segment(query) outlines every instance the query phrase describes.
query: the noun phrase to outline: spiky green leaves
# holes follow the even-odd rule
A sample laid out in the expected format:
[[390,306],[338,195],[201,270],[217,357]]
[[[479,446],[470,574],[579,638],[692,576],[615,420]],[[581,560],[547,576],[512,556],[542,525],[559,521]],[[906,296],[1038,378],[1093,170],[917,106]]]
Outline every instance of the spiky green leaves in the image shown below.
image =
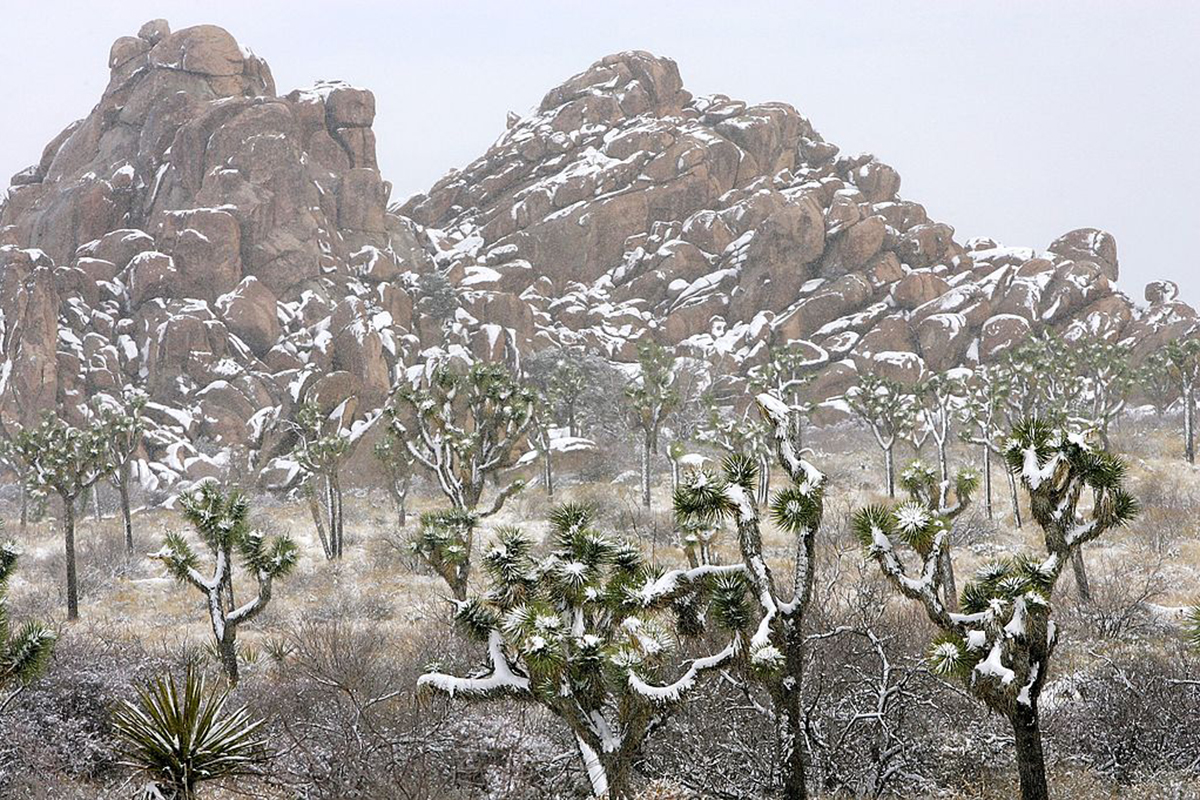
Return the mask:
[[189,580],[193,570],[199,566],[199,558],[181,533],[177,531],[170,531],[166,534],[163,549],[153,556],[164,562],[178,582],[185,582]]
[[979,658],[979,654],[971,652],[962,636],[952,632],[944,632],[936,637],[931,644],[927,657],[931,670],[934,674],[944,678],[954,677],[965,678]]
[[793,484],[782,489],[774,494],[770,506],[770,515],[773,522],[781,529],[795,535],[812,533],[820,523],[822,515],[822,493],[806,485]]
[[414,552],[423,557],[441,572],[441,565],[457,566],[464,564],[469,557],[469,539],[478,523],[478,515],[462,509],[445,509],[421,514],[418,529],[410,541],[410,546]]
[[254,774],[267,758],[266,742],[261,733],[264,720],[253,720],[244,706],[232,711],[227,710],[228,693],[211,691],[197,669],[189,665],[181,687],[172,675],[161,677],[139,691],[136,702],[124,702],[113,711],[114,730],[124,742],[127,763],[151,775],[154,780],[175,790],[185,797],[191,797],[198,783]]
[[180,508],[184,517],[195,529],[205,543],[214,549],[224,549],[235,545],[247,534],[250,507],[249,500],[237,489],[224,493],[215,481],[206,481],[197,489],[181,495],[179,499]]
[[55,414],[47,412],[37,426],[18,430],[7,448],[8,457],[18,460],[24,466],[25,478],[33,489],[51,490],[68,499],[76,498],[97,481],[110,473],[114,466],[108,446],[110,433],[103,420],[97,418],[82,427],[75,427]]
[[237,543],[237,548],[246,569],[258,575],[274,578],[284,576],[290,572],[298,560],[298,549],[294,541],[289,536],[276,536],[268,538],[262,530],[249,530]]
[[50,657],[57,637],[53,631],[36,621],[28,621],[15,631],[11,630],[6,603],[7,582],[15,571],[19,554],[15,544],[3,541],[0,545],[0,690],[11,681],[26,683],[38,676],[44,669]]
[[890,540],[896,529],[895,518],[888,507],[876,503],[857,510],[852,516],[850,528],[855,537],[864,548],[871,552],[892,546]]
[[1018,598],[1034,595],[1042,601],[1048,602],[1056,576],[1053,562],[1044,561],[1027,554],[1023,554],[1009,558],[994,561],[979,569],[974,577],[964,585],[961,596],[961,606],[964,612],[973,614],[988,610],[998,600],[1007,603]]

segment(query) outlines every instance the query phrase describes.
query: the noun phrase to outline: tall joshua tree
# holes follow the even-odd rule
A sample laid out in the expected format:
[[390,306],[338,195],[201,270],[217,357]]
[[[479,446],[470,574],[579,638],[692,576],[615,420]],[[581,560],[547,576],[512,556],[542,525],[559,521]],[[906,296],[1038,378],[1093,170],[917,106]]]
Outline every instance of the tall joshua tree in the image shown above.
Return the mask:
[[667,417],[681,401],[675,385],[675,357],[671,351],[654,343],[642,343],[638,350],[639,373],[628,385],[625,390],[628,413],[631,425],[641,438],[641,473],[642,503],[645,508],[651,508],[652,455],[658,450],[659,435]]
[[[287,574],[297,562],[297,547],[286,534],[269,539],[249,524],[249,501],[236,490],[226,494],[211,480],[189,494],[180,495],[180,505],[185,519],[190,523],[213,558],[212,572],[207,577],[199,571],[200,558],[185,538],[177,532],[167,533],[163,548],[149,556],[162,562],[180,583],[190,584],[205,596],[211,628],[221,662],[230,683],[237,684],[239,676],[236,645],[238,627],[259,615],[271,599],[274,580]],[[232,596],[235,554],[240,558],[243,568],[255,578],[258,589],[254,598],[235,608],[228,606],[225,599]]]
[[17,548],[12,542],[1,542],[0,547],[0,715],[14,701],[28,683],[42,672],[52,651],[56,638],[55,633],[37,621],[29,621],[19,628],[14,628],[8,617],[6,602],[7,583],[15,571],[19,555]]
[[[1043,531],[1044,553],[1017,555],[985,567],[962,588],[961,613],[951,611],[938,595],[949,531],[946,520],[919,504],[910,502],[895,507],[873,506],[856,511],[851,524],[854,532],[895,590],[920,605],[940,632],[933,642],[929,658],[932,670],[943,678],[961,680],[972,695],[1008,720],[1014,734],[1022,800],[1047,800],[1048,795],[1037,705],[1058,640],[1058,628],[1050,618],[1054,587],[1075,550],[1112,528],[1128,523],[1137,513],[1137,503],[1123,488],[1125,465],[1118,457],[1092,447],[1085,437],[1035,417],[1018,423],[1005,450],[1005,462],[1029,494],[1032,516]],[[1079,499],[1085,488],[1092,492],[1095,502],[1085,513],[1079,510]],[[912,551],[918,562],[913,572],[906,567],[902,549]]]
[[127,553],[132,553],[134,548],[130,495],[133,481],[132,468],[133,460],[141,444],[145,428],[142,411],[148,399],[144,392],[128,387],[123,392],[120,400],[115,404],[101,405],[98,413],[105,432],[105,441],[108,451],[108,458],[112,467],[108,480],[117,491],[120,504],[126,549]]
[[396,510],[398,527],[402,529],[407,525],[408,497],[413,477],[414,459],[394,429],[389,425],[373,448],[373,454],[382,471],[388,493]]
[[[448,363],[436,366],[423,382],[401,386],[389,411],[391,424],[417,465],[430,472],[453,509],[475,512],[488,481],[513,464],[524,445],[533,420],[534,393],[500,364],[475,363],[464,369]],[[508,498],[523,487],[523,481],[513,480],[499,492],[490,510],[480,516],[496,514]]]
[[[993,515],[992,462],[993,456],[1002,456],[1004,443],[1007,437],[1007,428],[1004,424],[1008,398],[1012,388],[1007,371],[993,365],[980,365],[963,385],[964,401],[959,410],[961,420],[966,427],[959,432],[965,442],[979,446],[981,450],[985,509],[989,519]],[[1021,519],[1015,478],[1005,470],[1008,480],[1015,523],[1020,528]]]
[[[576,741],[594,796],[623,800],[632,796],[630,782],[636,761],[645,743],[695,690],[702,674],[731,662],[738,656],[742,586],[736,577],[739,567],[705,567],[664,572],[646,563],[637,547],[618,542],[595,530],[592,512],[583,506],[558,506],[552,514],[551,553],[537,558],[532,541],[516,529],[500,530],[496,544],[482,559],[490,587],[482,597],[457,602],[456,619],[465,633],[487,647],[487,667],[471,678],[434,671],[420,677],[420,688],[476,702],[502,698],[540,704],[566,725]],[[678,666],[674,657],[676,637],[699,633],[710,601],[714,608],[712,617],[727,624],[732,641],[720,651]]]
[[868,425],[884,455],[887,491],[889,497],[895,497],[895,473],[894,450],[897,440],[906,436],[914,427],[916,410],[914,397],[896,382],[871,374],[861,376],[858,383],[847,391],[845,399],[853,414]]
[[[804,623],[812,595],[815,570],[815,536],[822,519],[826,477],[802,457],[792,437],[796,428],[789,419],[794,410],[786,403],[766,393],[757,397],[758,408],[769,428],[778,460],[792,482],[772,496],[768,512],[777,526],[795,539],[791,587],[776,577],[764,552],[759,504],[755,501],[757,459],[740,453],[726,458],[721,477],[697,470],[686,476],[675,494],[675,512],[684,524],[711,524],[728,519],[736,528],[743,586],[758,608],[757,618],[740,662],[748,679],[761,683],[771,697],[775,713],[777,755],[784,799],[795,800],[805,798],[804,717],[801,699],[805,661],[807,656]],[[738,614],[749,623],[754,615],[748,606]]]
[[1176,381],[1183,408],[1185,456],[1189,463],[1195,464],[1195,422],[1196,388],[1200,378],[1200,339],[1189,338],[1182,340],[1175,340],[1165,346],[1164,353],[1169,373]]
[[37,426],[20,430],[12,443],[13,451],[25,466],[28,478],[34,487],[56,493],[62,501],[68,620],[78,619],[78,587],[75,552],[75,513],[77,500],[113,470],[106,427],[100,419],[93,420],[84,427],[76,428],[54,414],[47,414]]
[[316,402],[309,402],[300,407],[293,426],[298,441],[292,455],[305,474],[304,493],[326,558],[332,560],[342,558],[344,545],[343,493],[341,483],[341,472],[352,451],[352,439],[348,432],[341,428],[341,413],[337,409],[330,415],[324,415]]

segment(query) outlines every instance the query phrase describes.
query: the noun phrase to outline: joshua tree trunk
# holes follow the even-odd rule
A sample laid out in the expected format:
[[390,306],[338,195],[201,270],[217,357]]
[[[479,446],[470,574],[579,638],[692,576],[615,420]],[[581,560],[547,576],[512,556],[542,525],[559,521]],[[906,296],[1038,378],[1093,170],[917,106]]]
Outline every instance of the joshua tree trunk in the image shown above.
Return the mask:
[[894,461],[894,445],[884,449],[886,478],[887,489],[889,498],[895,498]]
[[1193,388],[1185,386],[1183,393],[1185,440],[1185,453],[1187,460],[1190,464],[1195,464],[1194,427],[1194,413],[1195,401]]
[[134,549],[129,492],[127,472],[117,483],[117,487],[119,496],[126,549],[127,554],[132,554]]
[[986,514],[989,520],[993,518],[992,493],[991,454],[991,450],[988,444],[984,443],[982,446],[983,450],[983,463],[985,506]]
[[1091,599],[1090,587],[1086,571],[1086,566],[1083,558],[1082,547],[1078,547],[1073,551],[1072,558],[1072,568],[1080,601],[1091,604]]
[[552,459],[552,451],[548,444],[543,454],[543,476],[546,492],[548,497],[553,498],[554,494],[553,466]]
[[94,522],[100,522],[102,519],[102,513],[100,499],[100,483],[98,482],[91,487],[91,496]]
[[1048,800],[1049,797],[1036,701],[1033,706],[1018,704],[1015,713],[1009,718],[1014,734],[1021,795],[1022,800]]
[[1017,492],[1015,476],[1009,471],[1008,478],[1014,521],[1017,528],[1022,528],[1022,521],[1020,509],[1019,498]]
[[338,475],[336,471],[330,475],[329,481],[331,487],[332,503],[331,508],[332,514],[331,529],[336,529],[336,558],[340,560],[343,556],[344,534],[343,496]]
[[76,576],[76,564],[74,564],[74,503],[75,499],[62,494],[62,543],[67,562],[67,620],[74,620],[79,619],[79,582]]
[[804,736],[800,681],[789,675],[776,690],[777,698],[774,705],[778,714],[776,743],[779,749],[778,758],[783,800],[806,800],[806,772],[804,754]]
[[232,686],[236,686],[239,679],[239,669],[236,651],[235,638],[231,635],[227,635],[218,642],[218,648],[221,662],[227,678]]
[[648,433],[644,439],[642,454],[642,498],[643,506],[647,509],[651,509],[651,462],[653,446],[652,438]]
[[21,480],[20,491],[20,532],[23,539],[27,533],[29,516],[29,492],[24,480]]
[[62,496],[64,511],[63,523],[64,533],[64,547],[66,567],[68,620],[78,620],[78,590],[75,551],[75,520],[74,497]]
[[958,611],[958,603],[955,574],[954,576],[952,557],[949,548],[942,554],[943,576],[944,604],[949,611]]

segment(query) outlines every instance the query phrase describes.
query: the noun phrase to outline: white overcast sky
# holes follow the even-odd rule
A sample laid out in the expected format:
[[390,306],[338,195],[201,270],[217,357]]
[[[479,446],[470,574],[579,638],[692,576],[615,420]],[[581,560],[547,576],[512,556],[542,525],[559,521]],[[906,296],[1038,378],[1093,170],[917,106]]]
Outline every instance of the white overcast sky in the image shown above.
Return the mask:
[[1123,290],[1140,300],[1145,281],[1164,277],[1179,282],[1186,300],[1200,301],[1195,235],[1200,214],[1200,108],[1200,2],[1119,2],[955,2],[659,1],[427,2],[258,0],[192,2],[0,0],[0,182],[37,159],[45,143],[73,119],[86,115],[106,85],[108,46],[120,35],[134,34],[145,20],[164,16],[175,29],[198,23],[218,23],[270,63],[281,94],[319,79],[341,78],[375,91],[380,164],[398,199],[425,189],[444,173],[477,157],[502,131],[507,110],[530,111],[546,91],[610,52],[641,48],[677,60],[687,89],[696,94],[719,92],[750,101],[786,101],[797,107],[826,138],[849,152],[870,151],[900,170],[904,196],[924,203],[934,217],[954,225],[960,240],[986,234],[1006,244],[1044,247],[1058,234],[1083,225],[1106,228],[1118,238]]

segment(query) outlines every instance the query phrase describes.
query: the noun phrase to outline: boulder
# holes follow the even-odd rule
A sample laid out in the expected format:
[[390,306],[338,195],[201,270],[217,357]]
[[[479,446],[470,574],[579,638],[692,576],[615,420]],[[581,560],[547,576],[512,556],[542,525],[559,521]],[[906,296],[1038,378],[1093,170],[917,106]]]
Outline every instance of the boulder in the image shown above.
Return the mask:
[[265,285],[253,276],[247,276],[230,292],[219,297],[215,305],[229,330],[247,344],[256,355],[262,356],[275,346],[280,337],[280,328],[275,297]]

